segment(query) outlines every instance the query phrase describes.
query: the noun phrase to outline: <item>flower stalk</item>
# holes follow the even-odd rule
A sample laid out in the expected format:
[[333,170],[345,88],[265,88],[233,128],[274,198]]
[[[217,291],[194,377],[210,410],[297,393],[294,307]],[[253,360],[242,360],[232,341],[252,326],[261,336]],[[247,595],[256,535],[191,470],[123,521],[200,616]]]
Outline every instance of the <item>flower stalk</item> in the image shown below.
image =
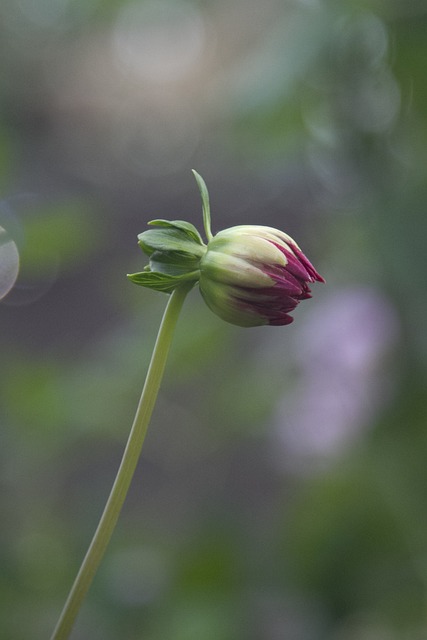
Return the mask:
[[168,354],[177,320],[186,295],[193,285],[184,283],[173,291],[167,304],[159,330],[141,397],[119,469],[106,505],[91,543],[70,592],[52,636],[51,640],[68,640],[83,601],[99,566],[113,532],[129,488],[138,462],[158,393],[163,375]]

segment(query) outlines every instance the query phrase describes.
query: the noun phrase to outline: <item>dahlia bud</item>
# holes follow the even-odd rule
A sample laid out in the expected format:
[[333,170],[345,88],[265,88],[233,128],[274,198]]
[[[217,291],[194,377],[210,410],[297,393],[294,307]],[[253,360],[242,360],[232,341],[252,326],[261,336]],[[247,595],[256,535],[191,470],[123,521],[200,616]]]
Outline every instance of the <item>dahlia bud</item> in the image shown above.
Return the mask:
[[201,259],[199,285],[203,298],[212,311],[226,321],[236,325],[247,327],[262,325],[287,325],[294,319],[288,314],[293,311],[300,301],[312,297],[308,284],[315,281],[324,282],[294,240],[286,234],[270,227],[253,225],[242,225],[230,228],[220,232],[208,243],[207,250]]
[[211,310],[224,320],[233,324],[246,327],[265,325],[285,325],[294,321],[290,314],[301,301],[311,297],[309,283],[324,281],[292,238],[283,232],[266,226],[248,225],[237,226],[224,230],[213,236],[210,227],[209,191],[200,175],[194,172],[202,196],[203,218],[208,244],[204,243],[196,228],[188,222],[157,220],[149,223],[157,228],[138,235],[140,246],[149,257],[149,263],[141,273],[132,274],[128,276],[134,283],[168,293],[185,283],[190,286],[198,281],[202,296]]

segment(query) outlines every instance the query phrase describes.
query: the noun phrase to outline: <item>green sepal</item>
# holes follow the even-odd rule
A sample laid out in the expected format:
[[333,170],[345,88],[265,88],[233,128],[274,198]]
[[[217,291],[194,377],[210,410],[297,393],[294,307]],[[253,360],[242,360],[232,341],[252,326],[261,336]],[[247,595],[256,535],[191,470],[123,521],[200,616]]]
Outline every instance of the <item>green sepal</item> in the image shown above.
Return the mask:
[[148,223],[159,228],[150,229],[138,235],[138,242],[143,251],[150,257],[150,270],[176,276],[197,270],[201,258],[206,251],[206,247],[196,229],[192,224],[181,221],[156,220]]
[[192,280],[194,281],[194,285],[198,281],[199,271],[186,273],[180,276],[176,276],[154,271],[146,271],[127,275],[128,279],[135,284],[165,293],[170,293],[179,286]]
[[169,221],[162,219],[156,219],[147,223],[153,226],[158,226],[166,228],[175,228],[185,232],[188,236],[195,240],[198,244],[203,245],[203,241],[196,227],[192,224],[185,221],[177,220],[173,221]]
[[169,221],[160,219],[154,220],[149,223],[153,228],[138,235],[138,243],[144,252],[149,258],[149,263],[142,272],[128,275],[129,279],[136,284],[156,290],[169,293],[185,282],[197,282],[199,278],[199,263],[206,250],[206,246],[196,228],[190,223],[183,221]]
[[176,251],[156,251],[150,255],[149,269],[150,271],[163,273],[167,275],[179,276],[189,272],[198,271],[199,268],[200,258],[188,253]]
[[[156,219],[147,223],[153,228],[149,229],[138,235],[138,244],[149,259],[149,263],[141,273],[128,274],[128,279],[137,285],[169,293],[184,283],[195,284],[200,279],[200,262],[207,251],[207,247],[197,229],[193,224],[180,220],[172,220]],[[197,181],[202,198],[203,218],[208,241],[212,239],[210,227],[209,195],[203,179],[197,172],[193,172]]]
[[138,235],[138,242],[144,252],[149,256],[156,251],[176,252],[201,257],[205,251],[205,246],[196,228],[190,223],[179,221],[153,220],[148,225],[160,227],[156,229],[150,229]]
[[196,180],[200,193],[202,201],[202,208],[204,228],[208,242],[213,238],[211,230],[211,217],[210,210],[209,195],[207,187],[205,182],[201,175],[194,170],[192,170],[194,176]]

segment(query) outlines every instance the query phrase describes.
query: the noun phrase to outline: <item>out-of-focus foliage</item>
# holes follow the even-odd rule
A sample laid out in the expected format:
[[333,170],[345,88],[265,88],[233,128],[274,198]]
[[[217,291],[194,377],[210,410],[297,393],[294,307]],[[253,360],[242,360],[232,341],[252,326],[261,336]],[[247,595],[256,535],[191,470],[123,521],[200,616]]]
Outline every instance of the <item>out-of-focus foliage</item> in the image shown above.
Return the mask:
[[207,310],[196,289],[190,295],[179,323],[165,380],[138,471],[111,545],[74,631],[74,640],[420,640],[427,637],[427,363],[426,318],[427,154],[427,13],[423,0],[284,0],[240,0],[203,2],[192,0],[3,0],[0,4],[0,501],[0,640],[48,638],[88,544],[113,481],[134,412],[166,297],[130,285],[124,274],[141,270],[144,260],[135,240],[151,218],[186,219],[202,228],[199,196],[190,171],[194,166],[206,179],[211,195],[214,231],[235,224],[269,224],[293,235],[328,283],[315,287],[313,300],[298,309],[291,327],[244,330],[224,324]]

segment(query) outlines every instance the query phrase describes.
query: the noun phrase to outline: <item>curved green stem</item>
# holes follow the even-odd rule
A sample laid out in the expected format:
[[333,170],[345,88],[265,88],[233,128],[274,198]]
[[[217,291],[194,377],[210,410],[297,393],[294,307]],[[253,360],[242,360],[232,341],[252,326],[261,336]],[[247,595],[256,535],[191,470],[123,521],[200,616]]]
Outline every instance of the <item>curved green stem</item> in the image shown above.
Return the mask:
[[120,466],[110,494],[94,536],[70,592],[52,636],[50,640],[66,640],[70,634],[83,601],[95,575],[113,532],[135,471],[160,386],[168,353],[177,319],[186,295],[191,288],[192,284],[179,287],[171,295],[164,313],[153,352],[146,379],[134,420]]

